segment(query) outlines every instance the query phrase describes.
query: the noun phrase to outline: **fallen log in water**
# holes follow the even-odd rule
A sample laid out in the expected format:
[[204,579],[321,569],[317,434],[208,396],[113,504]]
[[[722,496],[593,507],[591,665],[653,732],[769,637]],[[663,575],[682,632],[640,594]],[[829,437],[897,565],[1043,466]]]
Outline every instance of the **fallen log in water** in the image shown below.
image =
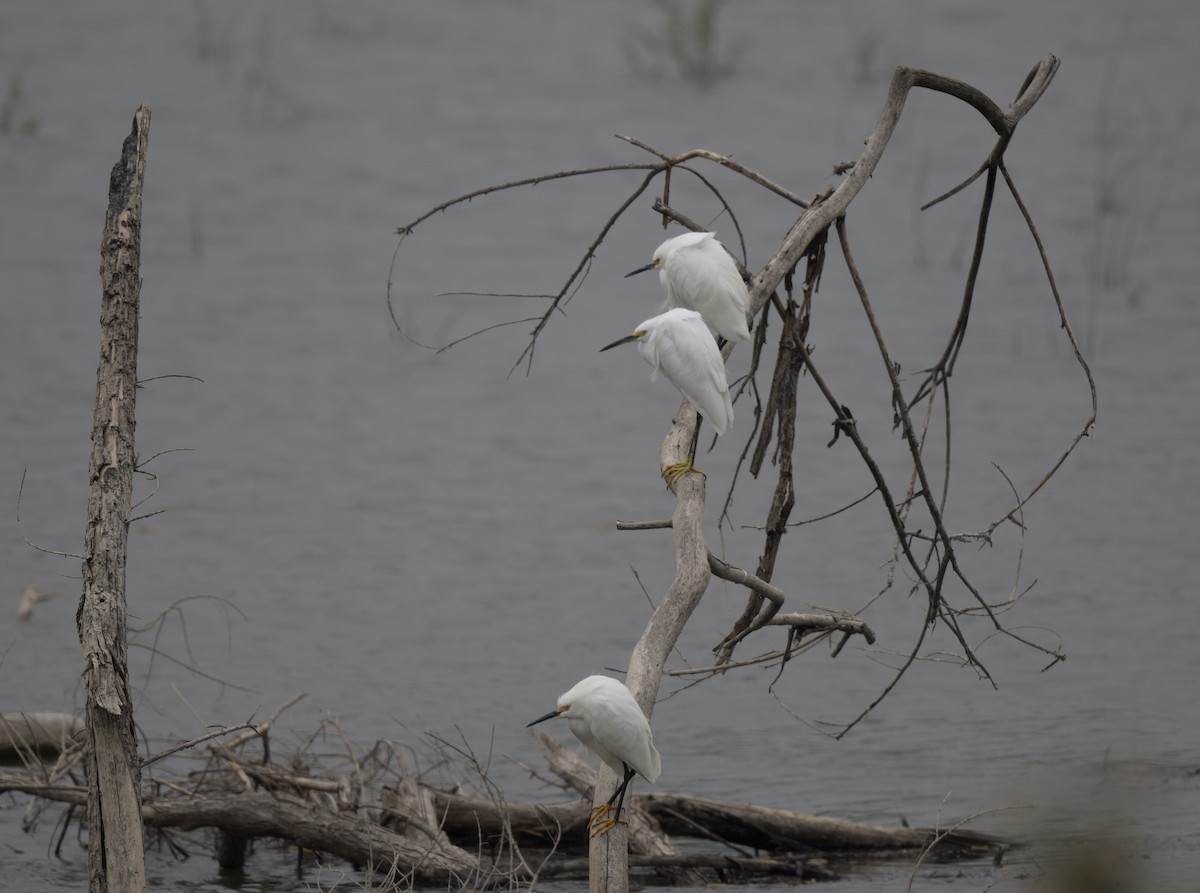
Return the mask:
[[[587,877],[589,799],[553,805],[507,804],[443,792],[413,783],[416,794],[386,796],[381,824],[319,804],[304,796],[280,791],[244,791],[211,796],[173,796],[145,800],[141,811],[147,828],[216,829],[223,838],[218,854],[227,851],[223,842],[273,838],[394,876],[409,876],[416,885],[476,887],[496,877],[574,879]],[[630,867],[646,882],[673,883],[679,876],[732,883],[773,876],[829,880],[850,858],[911,857],[934,842],[935,832],[926,829],[888,828],[721,801],[662,793],[636,796],[634,807],[661,821],[664,830],[688,837],[723,841],[727,852],[679,852],[638,852],[638,841],[631,835]],[[992,836],[959,830],[943,833],[932,853],[939,858],[977,858],[1011,845]],[[81,805],[86,802],[86,789],[77,786],[41,784],[25,776],[0,774],[0,791],[19,790],[48,799]],[[503,850],[519,850],[523,857],[502,867],[496,864]],[[429,808],[412,809],[412,797],[428,798]],[[386,826],[403,828],[403,835]]]
[[[1011,845],[1004,840],[971,831],[878,826],[757,806],[663,793],[635,794],[627,803],[631,869],[665,883],[695,886],[710,882],[713,875],[722,882],[746,881],[756,877],[784,875],[807,879],[829,879],[836,876],[829,860],[873,858],[910,858],[927,849],[937,859],[980,858]],[[545,860],[537,874],[542,878],[587,878],[587,828],[595,771],[574,752],[546,733],[536,735],[552,771],[584,799],[552,805],[508,805],[435,790],[429,792],[446,836],[468,849],[480,842],[498,841],[508,834],[531,856],[537,847],[559,855]],[[670,835],[719,842],[726,852],[715,853],[680,852]]]
[[86,731],[83,720],[71,714],[50,712],[34,712],[30,713],[0,713],[0,760],[8,761],[20,759],[22,752],[32,752],[40,756],[53,756],[59,754],[71,741],[82,741]]
[[920,850],[935,843],[939,853],[968,856],[985,854],[997,846],[1007,845],[1004,841],[989,835],[961,829],[953,831],[903,827],[887,827],[792,812],[778,809],[663,793],[638,796],[639,805],[656,818],[669,833],[694,836],[706,836],[768,852],[807,852],[838,853],[904,851]]
[[[771,852],[816,853],[840,853],[922,850],[936,841],[939,854],[980,855],[1005,842],[973,831],[883,827],[751,805],[662,793],[635,794],[630,805],[630,847],[632,853],[671,856],[679,853],[668,835],[706,839]],[[552,771],[590,802],[596,772],[573,751],[564,747],[546,732],[536,735]]]
[[[702,869],[710,871],[719,883],[742,883],[761,878],[784,876],[804,880],[836,880],[840,875],[824,866],[823,860],[792,857],[747,856],[700,853],[681,853],[674,855],[645,855],[632,853],[627,857],[630,871],[638,871],[643,881],[650,877],[686,872],[704,877]],[[540,879],[587,879],[589,871],[588,856],[555,859],[542,867],[538,874]],[[709,886],[712,880],[704,879],[701,886]]]
[[[212,796],[178,796],[143,799],[141,810],[144,823],[149,828],[191,830],[209,827],[222,835],[217,852],[224,863],[226,853],[245,848],[232,845],[230,841],[244,843],[259,838],[272,838],[387,874],[410,877],[415,883],[439,886],[472,886],[472,879],[480,877],[479,860],[454,846],[442,847],[395,832],[366,819],[316,805],[311,800],[277,791],[245,791]],[[86,808],[87,788],[75,785],[48,784],[21,774],[0,774],[0,792],[20,791],[49,800]]]
[[416,882],[441,886],[469,885],[470,879],[479,873],[478,860],[456,848],[445,849],[426,843],[422,844],[360,817],[315,807],[312,802],[277,792],[249,791],[217,797],[162,798],[144,804],[142,810],[146,826],[187,830],[205,827],[219,828],[224,833],[246,839],[269,837],[287,840],[300,847],[336,856],[354,865],[367,866],[378,872],[411,875]]
[[[528,861],[542,862],[535,874],[542,879],[587,879],[588,873],[587,845],[589,841],[590,797],[567,803],[548,805],[505,804],[433,790],[429,791],[448,837],[463,847],[480,840],[484,846],[495,845],[509,833],[523,850]],[[833,877],[820,858],[799,858],[789,853],[763,857],[735,852],[725,854],[682,852],[665,836],[670,852],[643,852],[644,843],[631,830],[629,866],[646,874],[643,879],[677,886],[684,877],[694,886],[703,886],[715,879],[725,882],[780,875],[812,879]],[[635,802],[632,807],[647,816],[648,812]]]
[[[591,789],[596,773],[573,752],[546,735],[542,742],[552,771],[582,798],[555,804],[511,804],[482,774],[477,788],[489,796],[473,797],[423,786],[393,745],[378,744],[367,754],[352,752],[345,772],[313,772],[314,764],[295,756],[285,763],[271,761],[266,743],[270,719],[226,744],[211,744],[204,769],[174,783],[152,778],[142,794],[141,812],[146,828],[214,831],[211,849],[224,870],[242,870],[250,840],[271,838],[367,869],[376,881],[385,875],[406,885],[472,889],[587,877]],[[975,832],[883,827],[750,805],[658,792],[636,794],[626,803],[629,826],[630,867],[644,884],[702,886],[713,882],[736,883],[774,876],[826,880],[867,860],[915,857],[929,849],[934,859],[977,858],[1008,848],[1008,842]],[[50,769],[29,765],[24,772],[0,773],[0,793],[16,791],[86,809],[87,787],[67,782],[79,750]],[[261,758],[251,759],[244,749],[255,739],[263,742]],[[693,841],[684,852],[677,846],[683,837]],[[695,840],[709,844],[702,852]]]
[[[632,806],[657,820],[665,832],[685,837],[712,840],[771,853],[840,854],[896,852],[901,855],[925,848],[940,837],[936,845],[944,853],[970,857],[984,855],[1010,842],[990,835],[960,829],[953,831],[902,827],[890,828],[775,809],[665,793],[635,795]],[[553,805],[499,805],[491,801],[433,790],[429,791],[448,837],[462,845],[472,837],[498,838],[507,828],[520,843],[547,845],[557,839],[559,851],[575,851],[587,844],[588,799]],[[674,856],[680,852],[672,845],[670,853],[645,853],[657,856]],[[635,835],[631,830],[631,851],[638,852]]]

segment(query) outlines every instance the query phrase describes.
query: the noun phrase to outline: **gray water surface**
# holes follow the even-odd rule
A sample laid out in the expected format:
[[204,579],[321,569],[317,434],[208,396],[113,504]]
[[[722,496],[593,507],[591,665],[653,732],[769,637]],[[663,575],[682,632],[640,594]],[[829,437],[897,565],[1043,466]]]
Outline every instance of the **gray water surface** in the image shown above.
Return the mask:
[[[657,476],[657,450],[679,400],[630,350],[597,353],[661,306],[653,277],[622,280],[664,238],[646,193],[605,242],[583,287],[542,336],[530,371],[508,376],[529,326],[507,327],[435,356],[396,334],[384,303],[397,226],[467,190],[560,169],[648,159],[612,134],[629,134],[667,152],[722,151],[805,196],[833,184],[832,165],[858,156],[898,63],[962,77],[1007,106],[1029,68],[1053,51],[1063,66],[1005,156],[1041,234],[1099,390],[1098,426],[1025,512],[1026,536],[1002,527],[991,549],[961,551],[975,582],[995,601],[1036,583],[1003,620],[1069,659],[1043,673],[1049,659],[973,625],[968,630],[999,689],[956,663],[957,643],[939,626],[901,686],[841,742],[800,721],[847,723],[876,697],[919,635],[925,606],[902,579],[865,614],[880,642],[798,658],[769,691],[777,668],[750,668],[687,690],[668,678],[653,716],[664,789],[886,824],[941,825],[986,811],[971,827],[1025,836],[1124,818],[1149,878],[1200,878],[1200,727],[1192,570],[1197,560],[1196,424],[1200,191],[1188,165],[1200,150],[1195,93],[1200,15],[1192,3],[791,3],[732,3],[720,20],[721,49],[736,65],[711,91],[634,71],[622,48],[661,25],[655,7],[638,3],[238,4],[6,4],[0,11],[0,80],[10,85],[11,127],[1,135],[0,328],[0,594],[0,710],[78,708],[78,559],[32,550],[80,551],[97,347],[97,254],[109,173],[139,101],[153,108],[145,199],[140,377],[152,380],[139,392],[137,443],[159,486],[131,534],[127,598],[137,626],[190,598],[132,652],[140,724],[151,750],[308,694],[280,720],[275,753],[301,745],[323,718],[334,715],[354,742],[397,739],[432,761],[424,730],[469,741],[512,801],[567,799],[503,757],[541,764],[523,726],[583,674],[623,666],[651,610],[632,571],[656,600],[672,578],[668,533],[617,533],[614,521],[666,518],[673,505]],[[1032,240],[1010,197],[997,198],[970,329],[954,380],[953,530],[976,531],[1007,510],[1011,494],[993,462],[1024,492],[1053,464],[1088,417],[1088,388],[1061,329]],[[980,188],[922,214],[916,208],[974,171],[995,140],[985,121],[948,97],[918,93],[848,220],[858,264],[904,374],[913,376],[939,352],[961,297]],[[422,340],[447,341],[487,323],[541,312],[542,299],[434,298],[441,291],[553,293],[640,173],[558,183],[482,199],[425,223],[403,244],[392,277],[402,313]],[[795,606],[859,610],[884,586],[891,539],[877,501],[789,534],[775,577]],[[809,336],[817,360],[890,470],[903,458],[869,331],[839,256],[833,248]],[[827,514],[869,491],[869,477],[845,440],[830,448],[829,407],[805,377],[798,407],[796,521]],[[739,402],[734,430],[707,457],[710,541],[735,565],[755,566],[770,483],[739,482],[730,525],[718,535],[716,517],[753,417]],[[84,885],[86,856],[69,834],[62,861],[51,856],[54,818],[22,834],[19,799],[0,812],[0,877],[32,893]],[[798,211],[721,171],[706,169],[727,193],[743,226],[752,270],[770,258]],[[714,581],[679,645],[686,662],[701,667],[744,603],[741,591]],[[250,868],[261,889],[329,888],[341,869],[294,878],[294,856],[263,847]],[[150,854],[155,888],[222,889],[214,861]],[[1021,880],[983,864],[923,873],[916,888],[974,891]],[[736,246],[736,233],[711,196],[677,175],[671,200]],[[908,865],[835,884],[837,891],[902,890]],[[12,619],[24,583],[60,592],[23,625]],[[783,644],[779,632],[743,648],[742,657]],[[148,646],[231,685],[189,673]],[[745,372],[749,351],[737,350],[730,370]]]

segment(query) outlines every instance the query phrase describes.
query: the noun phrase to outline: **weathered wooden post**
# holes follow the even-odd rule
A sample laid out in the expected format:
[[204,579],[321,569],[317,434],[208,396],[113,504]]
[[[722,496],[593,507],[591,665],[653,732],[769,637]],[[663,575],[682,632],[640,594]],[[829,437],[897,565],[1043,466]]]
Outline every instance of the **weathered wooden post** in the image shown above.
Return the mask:
[[[675,485],[677,500],[672,519],[676,576],[631,654],[626,683],[647,716],[651,717],[666,659],[706,589],[710,578],[707,547],[703,532],[705,493],[704,477],[695,474],[685,476]],[[628,893],[628,827],[619,824],[607,834],[592,839],[589,851],[589,893]],[[660,462],[663,467],[684,458],[695,421],[695,411],[685,402],[676,414],[677,422],[667,434],[660,452]],[[602,762],[595,790],[595,804],[604,802],[619,780]]]
[[150,110],[142,104],[134,115],[133,127],[111,176],[108,207],[102,239],[100,275],[102,280],[101,342],[89,472],[90,490],[82,567],[84,587],[76,617],[83,652],[88,738],[88,804],[89,890],[93,893],[143,893],[146,889],[137,746],[128,679],[125,574],[135,455],[134,444],[140,273],[140,240],[142,200]]

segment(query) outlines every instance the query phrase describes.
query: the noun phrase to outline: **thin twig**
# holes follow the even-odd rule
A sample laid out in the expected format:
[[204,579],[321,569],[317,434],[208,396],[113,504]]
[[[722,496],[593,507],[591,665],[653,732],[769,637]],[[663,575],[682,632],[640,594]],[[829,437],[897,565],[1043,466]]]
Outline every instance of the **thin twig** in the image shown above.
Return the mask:
[[177,745],[141,760],[140,764],[143,768],[182,750],[188,749],[206,741],[246,728],[253,728],[249,721],[210,732]]

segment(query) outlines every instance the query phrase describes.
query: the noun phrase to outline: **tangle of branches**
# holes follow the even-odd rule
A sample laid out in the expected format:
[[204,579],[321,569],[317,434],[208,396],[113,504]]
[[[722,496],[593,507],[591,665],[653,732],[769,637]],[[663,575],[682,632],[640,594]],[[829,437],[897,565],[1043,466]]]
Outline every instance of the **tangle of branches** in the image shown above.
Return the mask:
[[[579,291],[599,247],[630,208],[654,186],[659,193],[652,207],[663,219],[693,230],[705,228],[671,203],[671,183],[680,173],[694,179],[717,201],[736,232],[742,259],[746,258],[744,232],[733,207],[704,170],[717,165],[800,210],[800,215],[766,265],[755,274],[745,270],[755,322],[749,373],[734,388],[735,399],[754,401],[754,426],[747,436],[720,515],[725,522],[735,486],[744,473],[774,475],[773,497],[761,528],[764,543],[754,573],[730,566],[710,555],[699,529],[681,532],[678,509],[675,522],[634,522],[622,529],[676,525],[676,567],[710,558],[696,582],[666,597],[682,599],[672,609],[680,620],[664,633],[647,630],[631,662],[629,684],[649,714],[665,658],[713,573],[749,589],[745,608],[715,647],[712,666],[675,671],[684,676],[705,676],[748,665],[775,664],[781,673],[793,657],[836,635],[835,656],[852,635],[873,643],[876,634],[851,610],[819,615],[782,613],[786,595],[770,583],[795,502],[793,455],[799,380],[806,375],[829,406],[833,443],[843,438],[853,446],[872,479],[873,489],[850,502],[874,501],[895,532],[884,584],[867,606],[892,588],[898,576],[907,580],[909,593],[924,597],[924,621],[881,694],[835,732],[838,738],[863,719],[894,687],[921,655],[929,631],[940,624],[951,633],[961,652],[959,659],[993,685],[997,684],[964,626],[969,617],[983,620],[990,636],[1005,636],[1046,657],[1047,669],[1065,658],[1063,652],[1005,625],[1002,616],[1023,593],[1015,587],[1002,598],[990,597],[975,585],[959,557],[964,544],[990,544],[997,528],[1012,524],[1023,537],[1025,508],[1088,434],[1096,419],[1096,386],[1070,325],[1042,239],[1003,157],[1020,121],[1047,88],[1060,62],[1049,55],[1030,72],[1007,111],[969,84],[927,71],[897,68],[880,119],[857,160],[834,168],[842,182],[809,200],[729,157],[701,149],[671,155],[626,135],[619,137],[652,157],[643,162],[567,170],[481,188],[441,203],[399,228],[393,273],[405,239],[427,219],[486,195],[567,178],[620,174],[636,179],[600,224],[566,278],[539,315],[506,323],[530,325],[529,337],[511,369],[528,368],[549,320]],[[1090,412],[1050,467],[1023,493],[998,465],[1012,499],[980,530],[955,533],[945,520],[950,492],[951,421],[950,385],[967,333],[997,187],[1001,184],[1014,199],[1045,271],[1047,292],[1091,395]],[[969,178],[923,207],[959,196],[970,184],[983,179],[973,248],[955,318],[944,343],[912,384],[903,382],[854,256],[848,216],[849,206],[873,172],[900,117],[908,93],[916,87],[953,96],[982,115],[999,139]],[[885,475],[833,382],[814,359],[809,342],[812,305],[833,243],[849,274],[882,363],[896,432],[902,437],[909,459],[906,477],[898,482]],[[785,645],[735,660],[735,650],[761,629],[785,626]],[[695,416],[684,410],[664,443],[663,462],[678,443],[686,443]],[[397,330],[416,340],[402,323],[390,274],[386,300]],[[679,502],[705,498],[702,482],[675,488]],[[637,658],[656,634],[667,639],[655,643],[642,674]],[[466,339],[424,347],[442,351]],[[951,591],[966,593],[964,604],[952,600]],[[919,530],[911,522],[915,509],[922,513]],[[945,441],[930,444],[939,430]],[[736,345],[726,344],[726,359]]]

